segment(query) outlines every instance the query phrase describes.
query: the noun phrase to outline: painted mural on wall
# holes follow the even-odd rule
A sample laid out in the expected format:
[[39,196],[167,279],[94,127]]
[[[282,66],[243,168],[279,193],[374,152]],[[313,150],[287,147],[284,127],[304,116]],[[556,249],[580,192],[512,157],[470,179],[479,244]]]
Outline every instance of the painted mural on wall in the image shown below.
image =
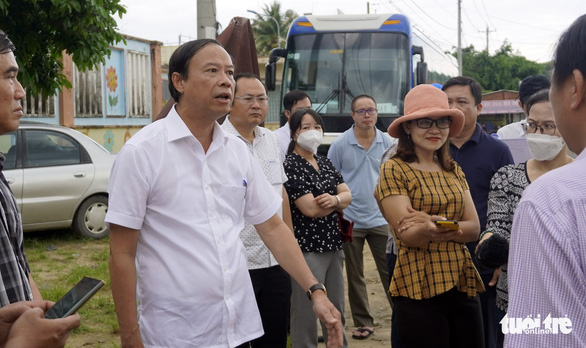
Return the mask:
[[124,56],[123,51],[112,49],[110,57],[106,57],[106,63],[104,66],[104,81],[106,100],[106,112],[107,116],[125,116],[126,111],[125,108],[126,103],[125,98],[125,87],[124,64]]

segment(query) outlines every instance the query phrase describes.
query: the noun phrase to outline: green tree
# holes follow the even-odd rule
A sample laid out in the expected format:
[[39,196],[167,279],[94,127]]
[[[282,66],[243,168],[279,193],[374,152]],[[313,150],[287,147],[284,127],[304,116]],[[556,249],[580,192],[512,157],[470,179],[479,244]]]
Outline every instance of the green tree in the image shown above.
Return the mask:
[[271,17],[275,19],[279,26],[281,38],[281,47],[285,47],[285,39],[289,28],[292,22],[298,15],[297,13],[289,9],[283,14],[281,14],[281,4],[277,1],[273,1],[270,5],[265,4],[263,7],[263,14],[257,14],[252,24],[257,52],[259,56],[266,56],[270,53],[271,49],[278,47],[278,42],[279,38],[276,23]]
[[50,96],[63,86],[70,88],[71,84],[62,72],[63,65],[61,59],[63,51],[70,55],[77,67],[83,71],[105,62],[104,56],[109,56],[109,47],[116,42],[124,41],[123,36],[116,31],[117,23],[112,16],[116,14],[120,17],[127,11],[119,0],[0,0],[0,28],[6,32],[16,47],[15,55],[20,68],[19,79],[29,93]]
[[[519,82],[524,78],[530,75],[537,74],[548,74],[547,65],[528,60],[514,52],[511,44],[505,41],[492,57],[486,50],[478,51],[472,45],[462,49],[463,74],[474,78],[481,84],[485,91],[492,91],[504,89],[511,90],[517,90]],[[453,55],[458,56],[454,51]]]

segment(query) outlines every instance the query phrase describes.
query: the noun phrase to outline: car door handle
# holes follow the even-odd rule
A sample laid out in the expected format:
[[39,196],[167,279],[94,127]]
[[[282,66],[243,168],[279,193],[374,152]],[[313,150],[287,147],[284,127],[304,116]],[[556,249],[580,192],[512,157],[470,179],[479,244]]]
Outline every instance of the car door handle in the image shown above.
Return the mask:
[[6,180],[8,184],[13,184],[15,180],[13,177],[6,177]]
[[73,174],[74,176],[74,177],[78,178],[82,178],[86,176],[88,174],[85,172],[77,172]]

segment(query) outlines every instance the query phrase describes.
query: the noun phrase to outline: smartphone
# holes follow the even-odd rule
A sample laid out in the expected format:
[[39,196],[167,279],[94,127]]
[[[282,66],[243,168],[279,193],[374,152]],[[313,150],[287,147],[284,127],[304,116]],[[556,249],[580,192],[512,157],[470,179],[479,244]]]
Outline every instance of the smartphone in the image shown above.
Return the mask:
[[44,318],[50,319],[63,318],[73,314],[99,290],[105,283],[101,280],[85,277],[80,281],[47,311]]
[[460,230],[458,222],[454,220],[435,220],[434,223],[435,223],[437,227],[449,228],[451,230]]

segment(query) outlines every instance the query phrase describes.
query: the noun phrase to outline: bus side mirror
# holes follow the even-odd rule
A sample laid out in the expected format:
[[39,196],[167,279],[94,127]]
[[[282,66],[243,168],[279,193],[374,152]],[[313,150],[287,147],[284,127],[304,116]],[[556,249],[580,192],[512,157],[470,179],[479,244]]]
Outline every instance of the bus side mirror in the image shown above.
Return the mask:
[[428,83],[427,82],[427,63],[425,62],[418,62],[417,64],[416,71],[417,85],[424,84]]
[[267,88],[267,90],[272,91],[274,91],[276,86],[275,87],[276,73],[276,63],[272,62],[274,63],[267,63],[265,66],[265,84]]
[[274,91],[276,86],[276,69],[277,71],[276,63],[280,57],[286,57],[287,49],[275,48],[271,50],[269,56],[269,60],[265,67],[265,84],[268,91]]

